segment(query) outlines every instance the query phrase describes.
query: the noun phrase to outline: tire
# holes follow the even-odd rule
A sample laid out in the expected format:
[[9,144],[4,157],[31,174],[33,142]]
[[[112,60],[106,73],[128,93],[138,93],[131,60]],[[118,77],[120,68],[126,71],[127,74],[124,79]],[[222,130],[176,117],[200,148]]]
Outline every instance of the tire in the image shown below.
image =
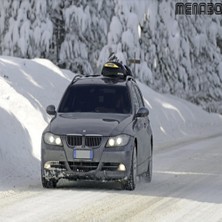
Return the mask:
[[53,179],[46,180],[43,176],[42,178],[42,184],[43,188],[48,188],[49,189],[56,188],[57,181]]
[[149,161],[148,162],[148,167],[147,171],[145,175],[146,182],[150,183],[152,180],[152,168],[153,168],[152,164],[153,166],[152,161],[153,163],[152,158],[152,154],[151,157]]
[[124,186],[125,190],[129,190],[131,191],[135,189],[136,185],[137,169],[137,160],[136,151],[136,147],[134,147],[132,158],[131,168],[129,177],[125,183]]

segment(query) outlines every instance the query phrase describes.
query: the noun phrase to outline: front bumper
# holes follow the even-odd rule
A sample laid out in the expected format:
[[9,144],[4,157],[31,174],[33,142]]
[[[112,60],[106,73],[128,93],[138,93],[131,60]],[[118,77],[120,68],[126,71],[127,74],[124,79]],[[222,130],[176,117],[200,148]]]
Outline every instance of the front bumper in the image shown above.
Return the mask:
[[[51,146],[46,144],[42,141],[42,176],[47,180],[53,179],[58,180],[62,178],[72,180],[99,180],[101,181],[124,180],[128,178],[130,174],[132,154],[134,145],[133,137],[126,146],[122,147],[114,148],[105,148],[105,143],[102,143],[99,148],[92,149],[93,153],[93,158],[89,160],[90,159],[73,159],[73,149],[67,146],[66,144],[62,147]],[[125,166],[125,170],[121,171],[119,168],[120,163]],[[51,167],[47,168],[45,166],[46,163],[51,163]]]

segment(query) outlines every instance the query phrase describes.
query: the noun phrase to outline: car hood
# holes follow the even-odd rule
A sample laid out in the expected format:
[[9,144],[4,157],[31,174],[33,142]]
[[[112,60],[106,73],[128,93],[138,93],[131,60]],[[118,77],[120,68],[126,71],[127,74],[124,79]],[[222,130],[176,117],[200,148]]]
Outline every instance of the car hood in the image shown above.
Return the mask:
[[108,136],[117,135],[121,133],[123,133],[124,129],[129,125],[132,120],[132,116],[131,115],[119,114],[105,114],[91,113],[85,114],[87,113],[81,114],[74,113],[70,114],[57,114],[57,116],[51,121],[50,126],[50,131],[55,134],[63,135],[70,134],[99,134],[104,136]]

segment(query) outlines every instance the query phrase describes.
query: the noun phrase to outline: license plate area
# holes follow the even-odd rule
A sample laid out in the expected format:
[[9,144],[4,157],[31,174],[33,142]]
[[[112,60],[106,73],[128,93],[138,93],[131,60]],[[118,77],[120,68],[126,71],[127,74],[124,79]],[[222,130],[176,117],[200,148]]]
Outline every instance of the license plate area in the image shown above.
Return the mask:
[[73,156],[74,159],[85,159],[92,160],[93,158],[93,150],[82,150],[74,149]]

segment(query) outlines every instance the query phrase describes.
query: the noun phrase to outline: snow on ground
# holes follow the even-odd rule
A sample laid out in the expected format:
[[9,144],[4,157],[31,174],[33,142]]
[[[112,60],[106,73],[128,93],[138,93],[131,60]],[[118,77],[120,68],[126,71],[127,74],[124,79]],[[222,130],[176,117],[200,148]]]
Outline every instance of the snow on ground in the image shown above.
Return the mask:
[[[65,89],[74,75],[72,72],[60,69],[49,61],[44,59],[34,59],[32,60],[1,56],[0,59],[0,133],[1,137],[0,144],[0,161],[1,165],[0,170],[0,192],[15,187],[26,186],[36,184],[40,179],[40,152],[41,134],[51,118],[46,114],[45,109],[49,104],[57,105]],[[222,117],[216,114],[211,114],[207,113],[200,108],[190,103],[178,98],[168,95],[162,95],[155,92],[143,84],[138,83],[143,93],[146,105],[150,111],[150,117],[153,130],[155,150],[191,139],[197,139],[203,137],[220,133],[222,128]]]
[[145,102],[150,111],[150,116],[154,137],[154,172],[152,184],[138,183],[135,191],[131,192],[119,190],[115,184],[106,184],[87,182],[60,184],[58,189],[54,190],[42,189],[40,181],[40,146],[41,134],[50,119],[44,110],[49,103],[57,105],[64,91],[74,74],[66,70],[61,70],[49,61],[44,59],[35,59],[31,60],[8,57],[0,57],[0,179],[0,221],[22,221],[46,221],[161,221],[221,221],[222,217],[221,209],[222,199],[221,184],[222,180],[221,173],[221,137],[222,127],[222,116],[207,113],[200,108],[190,103],[169,95],[162,95],[139,83],[144,96]]
[[0,133],[1,137],[0,144],[0,160],[1,164],[0,171],[0,176],[1,180],[0,184],[0,188],[7,189],[7,186],[14,187],[26,182],[31,183],[32,180],[36,181],[36,178],[39,178],[39,169],[41,133],[46,126],[49,119],[45,111],[45,107],[51,102],[57,104],[65,88],[68,84],[73,73],[66,71],[62,71],[50,62],[50,61],[42,59],[36,59],[30,60],[6,57],[0,57]]
[[177,144],[186,141],[191,140],[195,140],[206,137],[212,135],[221,134],[221,130],[222,116],[220,115],[209,113],[202,110],[202,108],[190,103],[190,102],[184,100],[171,95],[167,95],[158,93],[154,91],[145,85],[140,83],[138,83],[141,90],[144,96],[144,100],[147,107],[150,111],[150,115],[151,123],[154,135],[154,143],[156,149]]

